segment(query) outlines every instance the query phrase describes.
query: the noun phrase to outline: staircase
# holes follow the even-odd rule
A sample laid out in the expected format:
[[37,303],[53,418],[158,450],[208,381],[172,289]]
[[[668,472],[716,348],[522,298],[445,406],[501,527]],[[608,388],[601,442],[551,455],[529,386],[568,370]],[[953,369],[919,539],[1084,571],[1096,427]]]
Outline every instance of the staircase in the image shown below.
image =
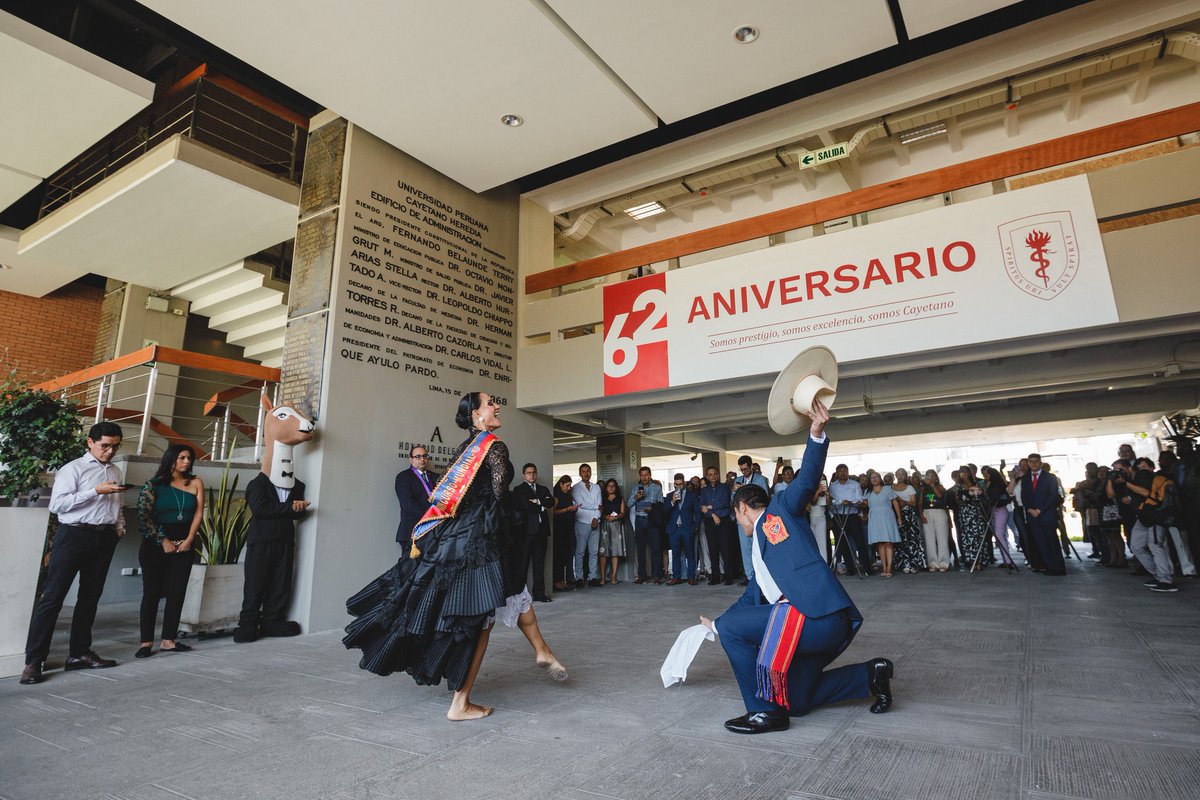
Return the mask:
[[172,288],[170,295],[190,301],[190,313],[208,316],[210,328],[225,332],[227,342],[243,348],[245,357],[269,367],[281,366],[288,305],[288,284],[273,278],[271,267],[257,262],[243,260]]

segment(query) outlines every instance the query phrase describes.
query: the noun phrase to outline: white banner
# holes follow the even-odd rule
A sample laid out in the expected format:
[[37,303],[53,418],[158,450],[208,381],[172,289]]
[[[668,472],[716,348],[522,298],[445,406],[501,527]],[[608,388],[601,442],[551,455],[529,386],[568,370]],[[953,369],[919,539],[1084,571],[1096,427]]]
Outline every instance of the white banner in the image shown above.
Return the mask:
[[776,372],[801,350],[816,343],[829,347],[842,362],[1116,323],[1117,312],[1087,178],[1080,176],[957,205],[605,287],[605,392],[614,394]]

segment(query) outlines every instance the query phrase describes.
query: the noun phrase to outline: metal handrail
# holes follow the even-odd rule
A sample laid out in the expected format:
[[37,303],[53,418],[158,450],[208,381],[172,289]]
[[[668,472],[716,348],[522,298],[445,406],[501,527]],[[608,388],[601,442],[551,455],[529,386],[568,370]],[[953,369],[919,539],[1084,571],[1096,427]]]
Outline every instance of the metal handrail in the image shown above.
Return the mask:
[[[149,347],[35,386],[81,404],[81,415],[94,423],[107,420],[123,425],[126,443],[136,444],[136,455],[146,455],[147,449],[167,443],[190,444],[198,459],[229,460],[238,439],[254,441],[254,461],[260,457],[263,416],[260,396],[270,397],[272,389],[279,386],[280,370],[252,363],[158,346]],[[163,367],[179,367],[213,374],[166,373]],[[187,413],[187,403],[197,406],[199,415]],[[198,383],[200,392],[214,391],[209,395],[192,393]],[[175,386],[169,392],[162,387]]]
[[297,183],[302,166],[306,137],[300,134],[306,126],[295,114],[221,76],[210,73],[202,67],[191,76],[45,181],[39,217],[45,216],[175,134],[208,144],[229,155]]

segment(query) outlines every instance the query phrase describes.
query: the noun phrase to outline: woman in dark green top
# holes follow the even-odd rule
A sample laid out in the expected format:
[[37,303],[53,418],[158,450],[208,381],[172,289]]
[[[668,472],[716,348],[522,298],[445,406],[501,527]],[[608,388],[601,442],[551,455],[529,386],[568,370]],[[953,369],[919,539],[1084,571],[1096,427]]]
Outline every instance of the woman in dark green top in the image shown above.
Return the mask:
[[172,444],[164,453],[157,473],[142,488],[138,501],[139,527],[142,537],[139,559],[143,574],[143,593],[140,613],[141,645],[134,657],[145,658],[153,654],[152,643],[159,602],[166,597],[160,650],[185,652],[193,648],[176,641],[181,611],[194,556],[192,547],[203,517],[204,488],[201,480],[191,474],[194,451],[188,445]]

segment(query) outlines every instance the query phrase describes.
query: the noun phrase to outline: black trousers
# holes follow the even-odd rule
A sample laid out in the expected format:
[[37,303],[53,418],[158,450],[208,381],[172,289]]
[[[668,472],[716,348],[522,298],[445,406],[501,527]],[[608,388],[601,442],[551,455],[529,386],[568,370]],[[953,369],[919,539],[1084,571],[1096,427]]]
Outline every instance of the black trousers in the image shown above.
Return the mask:
[[556,515],[553,519],[552,547],[553,573],[553,579],[556,583],[562,581],[569,583],[574,582],[573,567],[575,540],[572,514]]
[[244,562],[244,595],[239,625],[255,626],[259,621],[270,622],[285,620],[292,579],[294,555],[294,536],[283,540],[247,544]]
[[545,559],[548,542],[548,537],[544,534],[539,535],[535,532],[528,536],[525,548],[524,561],[524,573],[528,574],[532,566],[532,580],[530,587],[533,598],[538,599],[546,597],[544,573]]
[[161,636],[165,640],[177,639],[179,622],[188,582],[195,556],[194,552],[168,553],[164,551],[161,543],[149,541],[143,538],[139,552],[139,563],[143,571],[143,592],[140,610],[140,642],[151,642],[154,637],[154,628],[160,600],[166,598]]
[[634,522],[635,545],[637,552],[637,576],[643,579],[652,578],[659,579],[663,577],[663,562],[662,555],[664,538],[659,529],[649,524],[648,515],[634,515]]
[[733,555],[736,545],[735,525],[730,517],[720,518],[720,522],[714,522],[710,513],[703,518],[705,539],[707,543],[710,563],[709,580],[715,582],[727,578],[732,579],[737,573],[733,560]]
[[69,657],[85,655],[92,647],[92,632],[98,601],[103,591],[110,563],[119,538],[115,531],[115,526],[85,527],[60,524],[51,549],[47,572],[40,597],[34,607],[26,645],[26,663],[46,661],[55,625],[66,596],[75,578],[79,575],[79,588],[71,626]]
[[[862,524],[861,515],[855,514],[830,514],[830,530],[837,542],[837,553],[841,558],[848,574],[853,576],[857,571],[854,553],[857,557],[857,566],[869,574],[872,561],[870,549]],[[845,535],[843,536],[843,523]]]
[[1058,535],[1056,514],[1051,510],[1036,517],[1028,516],[1029,536],[1029,545],[1026,555],[1035,554],[1037,564],[1030,565],[1054,573],[1061,573],[1065,571],[1065,563]]

